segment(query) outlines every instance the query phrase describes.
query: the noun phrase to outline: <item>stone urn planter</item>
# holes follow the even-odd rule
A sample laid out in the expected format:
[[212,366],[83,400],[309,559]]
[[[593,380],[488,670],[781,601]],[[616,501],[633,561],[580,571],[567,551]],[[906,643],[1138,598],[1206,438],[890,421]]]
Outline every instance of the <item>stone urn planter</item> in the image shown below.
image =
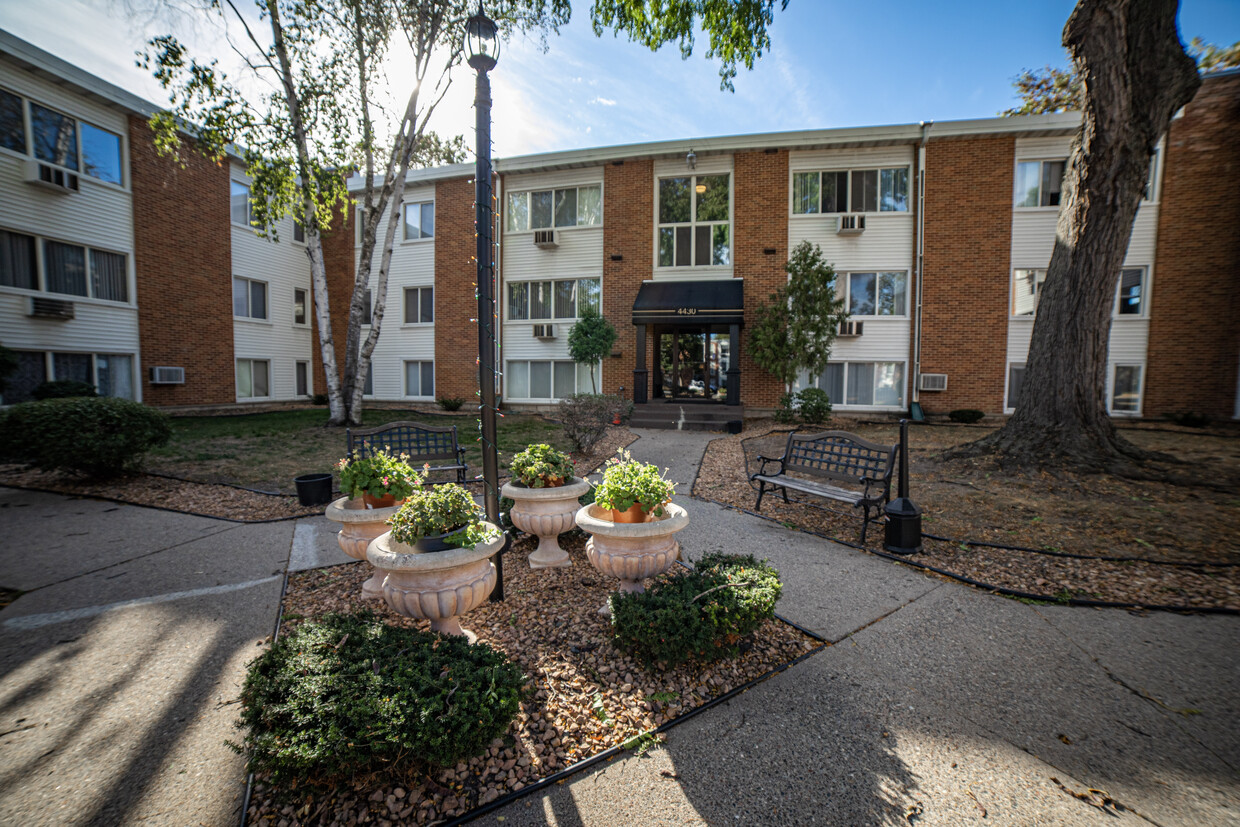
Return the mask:
[[554,487],[532,488],[518,482],[509,482],[502,487],[501,495],[512,499],[514,504],[509,513],[515,527],[539,538],[539,546],[529,556],[530,567],[534,569],[571,566],[570,556],[559,545],[558,536],[574,527],[574,519],[580,507],[578,499],[590,490],[590,483],[578,477],[572,477],[565,485]]
[[[345,554],[356,560],[366,560],[366,550],[371,542],[389,530],[388,521],[399,510],[400,506],[370,509],[362,507],[361,502],[344,497],[328,505],[325,514],[328,519],[341,524],[341,528],[337,536],[338,544]],[[386,572],[376,571],[362,586],[362,598],[367,599],[383,599],[382,583]]]
[[[626,523],[611,521],[609,511],[592,504],[581,508],[576,515],[577,526],[592,536],[584,548],[590,563],[603,574],[621,579],[620,591],[633,593],[645,591],[642,581],[669,570],[679,557],[680,549],[674,535],[688,525],[689,517],[682,507],[669,502],[663,507],[664,515],[645,522]],[[605,605],[600,613],[608,614],[611,607]]]
[[487,523],[496,533],[495,539],[470,548],[452,548],[442,551],[425,551],[393,539],[390,532],[384,533],[370,543],[365,555],[371,564],[387,574],[382,584],[382,595],[390,609],[402,615],[430,621],[432,631],[444,634],[465,636],[471,643],[476,642],[476,634],[461,628],[458,617],[479,605],[490,595],[497,581],[497,569],[491,558],[504,546],[505,538],[495,526]]

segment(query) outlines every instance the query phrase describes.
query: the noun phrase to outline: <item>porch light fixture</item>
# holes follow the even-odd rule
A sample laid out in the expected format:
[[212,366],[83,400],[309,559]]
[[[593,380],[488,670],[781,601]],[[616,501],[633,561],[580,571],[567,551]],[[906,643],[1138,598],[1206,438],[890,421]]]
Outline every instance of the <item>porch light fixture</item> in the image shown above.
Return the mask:
[[686,163],[689,170],[695,170],[697,158],[696,154],[691,148],[686,157]]
[[695,190],[698,195],[706,193],[706,185],[703,183],[699,183],[695,186]]

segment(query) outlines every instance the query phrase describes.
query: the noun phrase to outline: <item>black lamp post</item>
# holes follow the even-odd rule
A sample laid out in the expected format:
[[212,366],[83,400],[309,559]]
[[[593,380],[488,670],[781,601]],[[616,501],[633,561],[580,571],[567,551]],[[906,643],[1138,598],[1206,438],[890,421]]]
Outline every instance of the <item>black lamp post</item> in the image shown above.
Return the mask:
[[[499,525],[498,482],[498,461],[496,439],[496,390],[495,353],[497,315],[495,311],[491,148],[490,131],[491,96],[488,72],[496,66],[500,45],[496,23],[483,14],[480,6],[479,12],[467,21],[464,47],[468,64],[477,71],[475,106],[476,112],[476,171],[475,175],[477,287],[478,306],[480,410],[485,513],[489,522]],[[496,557],[497,583],[491,597],[493,601],[504,600],[502,551]]]

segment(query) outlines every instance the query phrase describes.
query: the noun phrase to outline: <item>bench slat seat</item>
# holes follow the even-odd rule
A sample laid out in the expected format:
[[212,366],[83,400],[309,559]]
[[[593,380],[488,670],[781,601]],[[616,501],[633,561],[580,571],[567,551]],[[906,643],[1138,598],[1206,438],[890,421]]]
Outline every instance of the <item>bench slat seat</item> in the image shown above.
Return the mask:
[[[759,511],[767,486],[781,490],[784,501],[788,502],[788,489],[850,504],[863,510],[862,544],[865,540],[872,509],[876,518],[880,509],[890,500],[890,485],[898,445],[883,446],[842,431],[825,431],[814,433],[790,432],[783,456],[776,458],[759,455],[760,469],[750,476],[751,483],[758,482],[758,495],[755,510]],[[788,472],[823,478],[822,482],[792,475]]]
[[464,460],[465,449],[459,446],[456,426],[433,426],[411,421],[397,421],[374,427],[362,429],[347,429],[346,434],[348,456],[362,458],[379,449],[386,448],[388,452],[397,455],[406,454],[416,470],[429,464],[429,471],[455,471],[458,483],[465,483],[468,467]]

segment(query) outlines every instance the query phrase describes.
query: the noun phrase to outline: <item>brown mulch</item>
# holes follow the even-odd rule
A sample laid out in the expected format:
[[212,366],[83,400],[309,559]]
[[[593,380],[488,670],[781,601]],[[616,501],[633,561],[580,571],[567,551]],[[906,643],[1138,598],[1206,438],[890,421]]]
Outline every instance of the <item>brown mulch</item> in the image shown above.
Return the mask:
[[[1233,537],[1240,522],[1240,495],[1220,483],[1240,474],[1240,440],[1230,431],[1204,433],[1162,428],[1125,428],[1124,435],[1142,447],[1190,459],[1192,472],[1208,483],[1200,486],[1067,471],[1046,472],[1005,469],[988,459],[943,461],[942,450],[985,435],[987,427],[936,426],[910,428],[910,497],[923,511],[923,532],[956,539],[956,543],[925,539],[922,552],[906,559],[991,585],[1061,600],[1075,598],[1123,603],[1240,609],[1240,566],[1181,567],[1144,561],[1232,564],[1240,562],[1240,546]],[[743,434],[714,440],[707,449],[694,490],[695,496],[752,511],[757,494],[746,478],[746,462],[756,471],[756,455],[781,456],[790,427],[759,421]],[[806,530],[858,544],[861,520],[844,504],[791,494],[792,504],[784,504],[779,494],[767,492],[761,516]],[[837,421],[825,427],[846,430],[885,445],[899,441],[895,424]],[[958,541],[982,542],[1082,555],[1139,558],[1136,562],[1084,560],[964,544]],[[866,547],[882,550],[883,527],[871,525]],[[1155,468],[1177,477],[1187,476],[1185,470],[1163,465]]]
[[[323,506],[301,506],[295,496],[268,494],[221,484],[174,479],[150,474],[136,473],[105,481],[88,480],[63,472],[46,472],[14,465],[0,465],[0,485],[48,491],[75,496],[95,497],[127,503],[244,522],[286,519],[322,514]],[[610,426],[601,441],[588,452],[573,452],[572,457],[581,476],[599,467],[618,450],[637,439],[626,427]],[[471,481],[466,487],[477,494],[481,489],[481,482]]]
[[[616,583],[593,570],[584,555],[584,537],[576,532],[560,537],[574,564],[568,568],[532,571],[525,560],[536,541],[524,537],[504,556],[506,600],[482,605],[461,619],[464,626],[517,662],[532,682],[531,692],[505,738],[494,741],[487,754],[445,769],[419,768],[383,782],[358,782],[328,791],[302,792],[291,802],[257,780],[248,815],[251,824],[287,824],[428,823],[459,815],[613,747],[630,742],[662,724],[815,648],[818,642],[780,621],[768,621],[748,640],[749,648],[735,659],[702,665],[688,664],[672,670],[650,671],[612,645],[609,621],[598,613]],[[360,584],[372,573],[368,564],[357,563],[291,575],[284,603],[285,629],[328,612],[349,612],[361,609]],[[367,603],[387,623],[424,630],[430,625],[394,614],[381,600]],[[649,735],[644,741],[655,744],[659,736]]]

